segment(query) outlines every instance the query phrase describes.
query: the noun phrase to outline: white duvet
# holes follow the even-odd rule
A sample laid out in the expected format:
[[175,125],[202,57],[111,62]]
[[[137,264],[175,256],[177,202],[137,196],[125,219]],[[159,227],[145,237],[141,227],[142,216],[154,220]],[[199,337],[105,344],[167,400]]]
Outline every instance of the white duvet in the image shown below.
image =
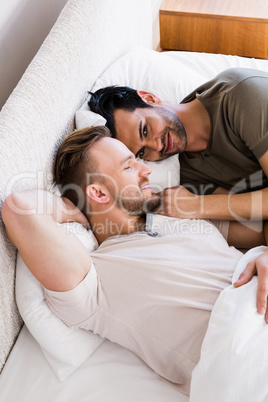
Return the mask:
[[[221,293],[213,309],[208,328],[202,347],[200,360],[193,373],[191,388],[190,402],[263,402],[268,401],[268,326],[263,317],[256,312],[256,298],[258,278],[254,276],[249,283],[239,288],[235,288],[232,284]],[[250,250],[242,257],[237,266],[232,280],[233,284],[245,268],[247,262],[256,257],[266,249],[262,246]]]

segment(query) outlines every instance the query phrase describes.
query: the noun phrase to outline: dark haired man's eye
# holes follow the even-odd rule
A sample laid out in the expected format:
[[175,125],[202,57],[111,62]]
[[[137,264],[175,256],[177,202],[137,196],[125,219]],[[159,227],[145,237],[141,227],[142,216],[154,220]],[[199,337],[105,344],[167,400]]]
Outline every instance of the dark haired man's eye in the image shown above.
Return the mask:
[[141,158],[142,160],[144,153],[145,147],[142,147],[138,153],[137,152],[137,157]]

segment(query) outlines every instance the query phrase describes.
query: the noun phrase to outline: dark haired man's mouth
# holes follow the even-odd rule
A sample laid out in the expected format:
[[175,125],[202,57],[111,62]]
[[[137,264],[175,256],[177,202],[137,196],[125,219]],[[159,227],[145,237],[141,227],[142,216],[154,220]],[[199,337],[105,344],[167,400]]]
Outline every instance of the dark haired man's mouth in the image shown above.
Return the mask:
[[171,137],[168,131],[166,138],[166,146],[165,153],[167,153],[172,150],[173,144],[172,138]]

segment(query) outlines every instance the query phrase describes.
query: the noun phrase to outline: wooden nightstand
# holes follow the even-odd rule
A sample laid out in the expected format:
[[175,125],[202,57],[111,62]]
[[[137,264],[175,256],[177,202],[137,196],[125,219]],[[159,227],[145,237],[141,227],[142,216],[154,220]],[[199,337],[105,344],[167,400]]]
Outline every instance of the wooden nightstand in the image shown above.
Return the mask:
[[268,59],[268,0],[164,0],[160,9],[160,48],[165,49],[228,54],[241,56]]

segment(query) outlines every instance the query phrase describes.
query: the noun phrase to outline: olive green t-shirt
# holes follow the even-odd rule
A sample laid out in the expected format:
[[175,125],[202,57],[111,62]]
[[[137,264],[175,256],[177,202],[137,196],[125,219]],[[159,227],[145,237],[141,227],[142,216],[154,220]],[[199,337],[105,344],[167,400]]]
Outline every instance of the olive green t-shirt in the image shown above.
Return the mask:
[[221,186],[230,189],[234,192],[244,192],[268,186],[268,181],[257,160],[268,150],[268,72],[242,68],[233,68],[224,71],[208,82],[199,87],[180,102],[187,103],[197,98],[204,106],[209,114],[211,125],[210,139],[207,148],[197,157],[192,157],[185,152],[180,155],[181,175],[181,184],[186,186],[191,190],[200,194],[211,193],[216,187]]

